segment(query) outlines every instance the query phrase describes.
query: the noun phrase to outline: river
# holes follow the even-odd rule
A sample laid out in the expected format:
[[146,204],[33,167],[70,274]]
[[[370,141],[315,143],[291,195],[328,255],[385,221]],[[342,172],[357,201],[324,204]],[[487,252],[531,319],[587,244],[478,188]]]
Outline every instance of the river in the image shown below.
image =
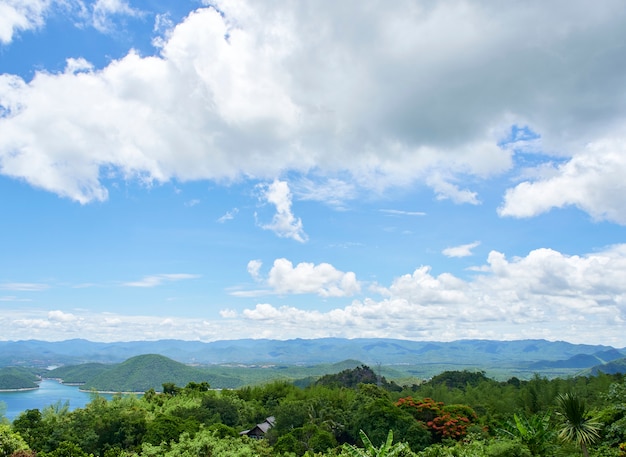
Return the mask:
[[[55,380],[42,380],[38,389],[22,391],[0,392],[0,415],[4,410],[4,416],[11,421],[15,418],[23,411],[30,409],[36,409],[43,410],[46,406],[55,405],[60,401],[62,405],[68,400],[70,410],[83,407],[91,401],[92,394],[88,392],[81,392],[77,386],[70,386],[64,385]],[[109,394],[99,394],[108,399],[113,397]],[[6,410],[2,407],[6,405]]]

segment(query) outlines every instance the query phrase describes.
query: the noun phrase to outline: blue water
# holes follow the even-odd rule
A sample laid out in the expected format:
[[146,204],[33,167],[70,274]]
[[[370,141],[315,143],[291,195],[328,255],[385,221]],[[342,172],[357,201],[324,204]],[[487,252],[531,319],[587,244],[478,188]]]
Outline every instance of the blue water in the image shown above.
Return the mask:
[[[82,408],[91,401],[93,394],[88,392],[81,392],[77,386],[66,386],[54,380],[42,380],[39,389],[26,391],[8,392],[0,392],[0,416],[4,410],[4,416],[12,421],[15,418],[22,412],[28,409],[36,409],[43,410],[46,406],[55,405],[60,401],[62,405],[69,401],[69,409],[73,410],[77,408]],[[112,398],[112,395],[103,394],[102,396],[108,399]]]

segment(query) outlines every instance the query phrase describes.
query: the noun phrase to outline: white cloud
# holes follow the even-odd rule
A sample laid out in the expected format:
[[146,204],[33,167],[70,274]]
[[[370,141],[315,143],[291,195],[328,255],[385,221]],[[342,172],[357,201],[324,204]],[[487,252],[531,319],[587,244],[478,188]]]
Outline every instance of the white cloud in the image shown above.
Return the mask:
[[166,282],[180,281],[181,280],[195,279],[200,277],[199,275],[191,274],[160,274],[154,275],[146,276],[139,281],[129,282],[124,283],[123,285],[129,287],[156,287]]
[[269,288],[263,290],[245,291],[238,290],[231,293],[232,295],[242,297],[253,297],[261,295],[277,294],[281,295],[294,294],[314,294],[323,297],[341,297],[352,296],[360,291],[361,286],[353,272],[341,272],[328,263],[317,264],[302,262],[294,266],[292,262],[284,258],[280,258],[275,260],[266,278],[262,277],[260,273],[262,262],[258,260],[253,260],[248,263],[248,272],[256,282],[261,282]]
[[601,141],[588,145],[584,151],[565,163],[556,167],[552,175],[533,181],[524,181],[506,192],[503,204],[499,210],[499,215],[517,217],[532,217],[550,210],[567,206],[575,206],[591,215],[596,220],[606,220],[626,226],[626,201],[623,197],[626,193],[626,183],[624,179],[626,172],[626,138]]
[[399,277],[387,288],[378,288],[385,298],[357,300],[345,307],[323,312],[286,306],[278,308],[266,303],[243,311],[239,317],[249,319],[252,325],[257,321],[271,322],[274,332],[278,328],[289,335],[330,336],[363,337],[395,337],[436,341],[466,338],[508,339],[533,338],[562,339],[575,342],[601,341],[620,347],[626,343],[622,330],[626,320],[626,286],[618,279],[626,273],[626,244],[608,248],[604,251],[583,256],[567,256],[552,250],[541,249],[530,252],[528,256],[507,261],[503,254],[494,251],[489,255],[487,263],[476,278],[467,282],[448,273],[433,276],[429,267],[422,267],[409,274]]
[[260,273],[260,269],[262,266],[262,261],[258,260],[252,260],[248,262],[247,269],[248,272],[256,282],[261,280]]
[[358,194],[354,184],[337,178],[318,178],[314,179],[302,178],[292,184],[295,195],[301,200],[319,201],[338,209],[344,209],[346,202],[355,198]]
[[231,210],[226,212],[224,215],[217,219],[218,223],[223,223],[233,219],[235,218],[239,211],[238,208],[234,208]]
[[301,219],[294,216],[291,209],[292,203],[292,196],[287,182],[276,180],[272,184],[265,186],[261,186],[262,193],[261,198],[265,201],[274,205],[276,209],[276,212],[272,219],[272,222],[267,224],[259,224],[261,228],[275,232],[278,236],[293,239],[302,243],[307,241],[307,236],[303,229],[303,225]]
[[440,174],[435,173],[428,177],[426,181],[429,186],[435,191],[437,200],[445,200],[449,199],[456,203],[467,203],[475,205],[481,204],[477,197],[477,193],[466,189],[459,189],[459,187],[448,180],[444,179]]
[[379,211],[390,215],[405,216],[425,216],[426,214],[425,212],[409,211],[390,209],[382,209]]
[[[583,144],[613,139],[626,121],[626,101],[622,86],[626,64],[616,43],[626,40],[626,12],[619,1],[608,0],[589,8],[588,1],[570,1],[567,8],[539,1],[511,3],[502,8],[457,0],[424,4],[401,0],[391,9],[386,2],[373,0],[320,6],[314,2],[220,2],[221,13],[209,7],[195,11],[163,36],[160,56],[143,58],[132,52],[101,70],[62,74],[39,73],[29,82],[5,73],[0,79],[0,173],[83,203],[108,198],[102,175],[148,183],[205,179],[223,182],[238,178],[272,179],[290,172],[335,179],[335,189],[351,199],[355,192],[339,183],[351,183],[354,189],[375,191],[422,182],[431,187],[438,198],[476,205],[481,200],[462,178],[485,178],[511,169],[513,149],[497,147],[505,129],[520,121],[541,134],[541,144],[546,152],[576,159]],[[10,40],[16,29],[38,26],[48,3],[29,0],[2,4],[18,15],[2,21],[3,41]],[[607,186],[591,179],[578,196],[568,198],[585,210]],[[97,2],[101,12],[135,14],[126,1]],[[524,210],[512,194],[502,214],[537,213],[535,209]],[[539,208],[537,194],[521,187],[517,194],[527,193]],[[324,197],[337,206],[339,199],[329,193]],[[615,217],[594,205],[601,217]],[[31,5],[28,15],[15,5]]]
[[0,290],[21,291],[42,291],[47,289],[50,287],[48,284],[38,283],[0,283]]
[[45,15],[53,3],[53,0],[2,0],[0,3],[0,43],[6,44],[10,43],[17,32],[39,28],[43,25]]
[[287,259],[281,258],[275,260],[267,278],[267,282],[278,294],[294,294],[313,293],[325,297],[336,297],[349,296],[359,292],[360,286],[353,272],[341,272],[328,263],[323,263],[316,265],[312,263],[300,263],[295,266]]
[[447,248],[442,251],[443,254],[448,257],[467,257],[473,255],[472,249],[473,249],[480,245],[480,242],[477,241],[472,243]]
[[140,10],[133,8],[125,0],[96,0],[92,7],[92,17],[91,19],[93,27],[99,31],[104,33],[108,33],[114,31],[115,24],[112,20],[113,16],[139,17],[143,14]]
[[[626,344],[623,329],[626,324],[626,285],[622,280],[626,272],[626,245],[622,244],[582,256],[569,256],[550,249],[537,249],[524,257],[508,259],[501,253],[492,251],[473,279],[463,280],[445,272],[435,276],[427,265],[393,280],[389,286],[377,289],[383,296],[355,300],[345,306],[327,310],[298,308],[294,306],[276,306],[267,302],[239,311],[233,308],[223,309],[216,320],[201,317],[148,316],[102,313],[86,310],[43,310],[5,307],[0,317],[3,339],[21,339],[26,334],[33,338],[56,340],[80,337],[96,341],[143,340],[166,338],[209,341],[242,338],[311,338],[331,336],[346,337],[386,337],[419,340],[441,341],[468,338],[499,339],[541,338],[584,343],[607,344],[623,348]],[[288,291],[298,291],[294,277],[298,275],[307,285],[299,290],[331,290],[327,276],[310,266],[289,268],[287,263],[283,269],[292,275],[281,280]]]
[[48,320],[54,322],[64,322],[64,323],[76,321],[78,319],[74,314],[68,313],[58,310],[54,310],[49,312],[48,313]]

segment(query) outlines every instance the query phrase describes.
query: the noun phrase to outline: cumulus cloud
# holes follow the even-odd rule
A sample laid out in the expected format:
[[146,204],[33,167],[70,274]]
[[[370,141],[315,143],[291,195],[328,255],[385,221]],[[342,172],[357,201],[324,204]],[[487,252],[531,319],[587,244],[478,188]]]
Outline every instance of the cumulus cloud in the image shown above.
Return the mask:
[[[618,0],[607,0],[590,9],[586,1],[570,1],[567,8],[539,1],[520,2],[501,8],[458,0],[425,4],[402,0],[391,8],[380,0],[340,3],[322,8],[314,1],[262,3],[238,0],[196,10],[162,37],[158,55],[142,57],[133,52],[99,70],[53,74],[41,71],[29,82],[8,73],[0,77],[0,173],[83,203],[109,197],[101,176],[150,182],[207,179],[222,182],[244,177],[270,180],[287,172],[334,178],[334,188],[350,198],[357,195],[352,189],[384,191],[387,187],[426,183],[438,198],[477,205],[481,198],[462,178],[486,178],[512,169],[515,151],[499,145],[503,130],[518,122],[541,134],[541,144],[546,152],[573,158],[570,166],[587,159],[580,145],[614,138],[625,123],[626,103],[622,82],[626,64],[616,43],[626,40],[626,13]],[[16,30],[39,25],[49,2],[31,0],[2,4],[11,15],[0,14],[2,41],[10,40]],[[524,193],[534,200],[527,205],[540,208],[539,193],[519,186],[508,197],[503,214],[535,214],[537,209],[522,209],[516,196]],[[591,178],[579,196],[567,199],[587,211],[601,184]],[[104,13],[135,14],[126,1],[101,0],[95,4]],[[595,152],[595,163],[607,160],[603,151]],[[338,198],[328,193],[328,201],[336,206]],[[601,216],[611,212],[593,205]]]
[[[80,310],[43,310],[5,307],[0,315],[4,339],[20,339],[25,334],[50,340],[84,337],[96,341],[172,338],[208,341],[243,338],[311,338],[332,336],[349,337],[386,337],[438,341],[468,338],[499,339],[539,338],[624,346],[623,328],[626,323],[626,286],[622,280],[626,272],[626,245],[621,244],[581,256],[571,256],[549,249],[536,249],[525,256],[508,259],[501,252],[491,251],[484,265],[477,266],[474,278],[462,279],[448,273],[434,274],[431,267],[423,266],[410,273],[397,277],[388,286],[377,288],[381,295],[355,299],[344,306],[323,311],[265,302],[240,310],[230,308],[221,310],[219,318],[127,315]],[[332,275],[322,274],[316,266],[292,266],[280,261],[278,266],[288,273],[286,279],[281,279],[284,289],[293,292],[306,290],[312,293],[334,290],[329,277],[336,277],[334,285],[342,283],[336,271],[331,268]],[[294,282],[297,275],[308,285],[299,286]]]
[[306,242],[308,238],[303,229],[303,225],[301,219],[294,216],[291,209],[292,203],[292,197],[288,182],[276,180],[272,184],[265,186],[261,186],[261,199],[275,206],[276,210],[271,222],[266,224],[260,223],[261,228],[272,231],[280,237],[290,238],[300,242]]
[[65,322],[72,322],[77,320],[78,319],[74,314],[68,313],[58,310],[54,310],[49,312],[48,313],[48,318],[50,321]]
[[596,220],[606,220],[626,226],[626,201],[623,197],[626,193],[626,183],[623,178],[626,173],[626,138],[606,140],[588,145],[583,153],[560,165],[556,166],[550,176],[531,181],[524,181],[506,192],[503,204],[499,209],[499,215],[522,218],[535,216],[555,208],[574,206],[586,212]]
[[476,241],[476,242],[471,243],[447,248],[442,251],[443,254],[448,257],[467,257],[473,255],[473,249],[480,245],[480,242]]
[[323,297],[342,297],[351,296],[359,292],[361,285],[357,280],[354,272],[343,272],[338,270],[330,264],[326,263],[317,264],[302,262],[294,266],[292,262],[284,258],[280,258],[275,260],[267,276],[263,277],[260,272],[263,263],[258,260],[253,260],[248,263],[248,271],[255,281],[264,283],[269,289],[258,291],[236,291],[232,295],[241,296],[254,296],[270,294],[278,294],[282,295],[293,294],[314,294]]
[[156,287],[162,285],[163,283],[183,280],[194,279],[199,278],[199,275],[191,274],[184,274],[180,273],[178,274],[162,274],[146,276],[139,281],[129,282],[124,283],[123,285],[129,287],[144,287],[142,288]]
[[605,344],[623,345],[622,327],[626,322],[626,287],[617,279],[626,273],[626,245],[616,245],[603,251],[583,256],[568,256],[553,250],[541,249],[530,252],[526,257],[507,260],[503,254],[495,251],[489,254],[486,265],[476,269],[476,278],[464,280],[447,273],[434,276],[429,266],[420,267],[412,273],[396,278],[389,287],[378,288],[383,299],[367,298],[355,301],[348,306],[324,312],[287,306],[278,307],[265,303],[244,311],[238,316],[255,322],[259,321],[272,322],[273,328],[295,329],[313,336],[368,336],[416,339],[447,340],[463,338],[491,338],[495,339],[530,338],[564,339],[576,342],[598,340],[598,329],[602,329],[602,339]]
[[312,263],[299,263],[294,267],[291,261],[282,258],[275,260],[267,279],[268,284],[278,293],[282,294],[291,293],[301,294],[306,293],[313,293],[325,297],[339,297],[352,295],[360,290],[360,286],[353,272],[341,272],[328,263],[323,263],[316,265]]

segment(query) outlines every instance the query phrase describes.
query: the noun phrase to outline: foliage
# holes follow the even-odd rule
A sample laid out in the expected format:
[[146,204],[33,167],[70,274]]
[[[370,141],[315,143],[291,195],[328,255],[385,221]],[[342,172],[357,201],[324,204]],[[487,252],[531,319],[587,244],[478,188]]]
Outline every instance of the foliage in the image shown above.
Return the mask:
[[458,440],[467,435],[469,426],[478,419],[471,407],[464,405],[452,405],[444,406],[443,402],[437,402],[430,398],[426,398],[419,400],[415,400],[411,397],[406,397],[398,400],[397,404],[401,409],[409,411],[413,417],[422,423],[432,432],[433,442],[439,442],[446,439],[451,439]]
[[574,442],[580,446],[585,456],[588,456],[587,446],[597,441],[600,437],[600,424],[590,417],[584,401],[579,397],[571,393],[566,393],[558,396],[557,399],[558,408],[557,413],[562,419],[562,424],[559,433],[559,437],[567,441]]
[[28,446],[24,439],[21,437],[19,433],[12,431],[8,425],[4,424],[0,424],[0,457],[6,457],[10,456],[15,452],[21,450],[29,450]]
[[336,374],[328,374],[320,378],[315,384],[317,385],[337,387],[355,388],[360,384],[376,384],[388,390],[393,390],[398,391],[402,388],[393,382],[388,381],[385,377],[375,373],[371,368],[365,365],[362,365],[352,369],[346,369]]
[[33,389],[38,387],[36,382],[39,378],[35,374],[34,370],[22,367],[7,367],[3,368],[0,368],[0,389]]
[[503,430],[505,434],[517,439],[528,447],[534,456],[543,456],[550,455],[552,450],[555,433],[552,428],[551,421],[551,413],[546,413],[533,415],[528,418],[522,415],[514,414],[512,421],[508,421]]
[[350,444],[344,444],[344,451],[351,457],[395,457],[409,455],[410,449],[405,443],[397,443],[393,444],[393,432],[390,430],[384,443],[378,448],[374,446],[366,434],[366,433],[361,430],[359,434],[364,447],[360,448]]
[[427,384],[435,385],[444,384],[447,388],[452,389],[458,388],[463,389],[469,386],[477,386],[480,382],[487,381],[488,379],[484,371],[473,372],[466,370],[462,371],[446,371],[431,378],[431,379]]
[[114,366],[92,378],[85,385],[85,389],[94,389],[100,391],[127,392],[144,392],[150,389],[161,390],[164,383],[172,383],[178,385],[186,385],[191,382],[199,383],[212,381],[204,370],[186,365],[163,356],[154,354],[148,354],[134,357]]
[[[163,387],[164,393],[149,391],[143,397],[115,395],[111,401],[95,394],[85,407],[69,411],[68,405],[60,403],[40,410],[26,410],[7,426],[11,437],[20,436],[25,446],[22,457],[32,457],[30,449],[41,457],[70,455],[106,457],[143,457],[206,456],[347,457],[374,454],[398,449],[398,457],[519,457],[578,454],[578,445],[556,440],[557,431],[569,424],[565,407],[551,413],[555,398],[567,397],[561,392],[576,392],[576,398],[583,402],[582,417],[597,430],[596,445],[589,453],[594,457],[619,457],[619,443],[625,443],[626,385],[620,374],[550,380],[537,376],[529,381],[517,380],[503,382],[487,379],[480,373],[449,373],[434,383],[407,386],[402,392],[387,389],[377,383],[361,383],[354,387],[314,384],[302,389],[284,380],[232,390],[213,391],[208,381],[192,381],[181,387],[168,380]],[[239,434],[270,417],[275,416],[275,424],[262,439],[253,440]],[[389,442],[390,431],[398,443]],[[597,419],[589,418],[592,409]],[[432,397],[423,396],[427,391]]]

